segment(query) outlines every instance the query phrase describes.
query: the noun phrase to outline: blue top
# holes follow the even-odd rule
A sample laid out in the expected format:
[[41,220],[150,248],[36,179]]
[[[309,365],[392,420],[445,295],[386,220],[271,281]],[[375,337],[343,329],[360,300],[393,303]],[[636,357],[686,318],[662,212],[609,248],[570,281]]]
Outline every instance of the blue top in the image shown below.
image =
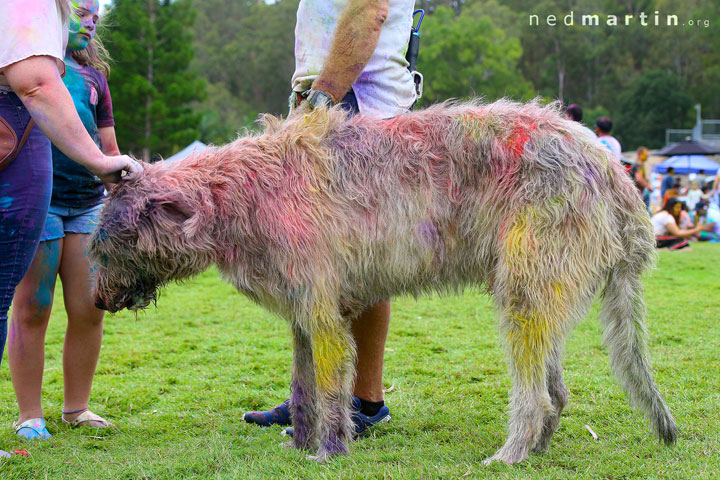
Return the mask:
[[[77,67],[67,63],[66,76],[62,79],[74,102],[75,107],[81,120],[87,131],[98,147],[102,149],[100,137],[98,128],[114,126],[111,98],[106,78],[96,69],[90,66]],[[55,205],[73,208],[86,208],[94,206],[102,202],[104,191],[103,182],[84,167],[70,159],[53,145],[52,149],[53,171],[53,187],[51,204]]]
[[664,197],[667,190],[671,189],[673,186],[675,181],[672,175],[668,174],[663,179],[661,185],[661,196]]

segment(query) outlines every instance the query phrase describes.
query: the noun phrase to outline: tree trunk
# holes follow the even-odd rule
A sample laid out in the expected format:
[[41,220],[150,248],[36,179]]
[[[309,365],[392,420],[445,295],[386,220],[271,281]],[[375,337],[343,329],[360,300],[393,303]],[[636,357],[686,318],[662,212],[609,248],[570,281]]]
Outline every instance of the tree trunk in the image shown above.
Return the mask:
[[559,42],[557,38],[554,38],[554,43],[555,47],[556,63],[558,82],[558,98],[562,103],[564,100],[564,91],[565,69],[565,62],[561,55],[561,52]]
[[152,131],[151,116],[152,94],[154,58],[154,44],[155,0],[148,0],[149,18],[149,35],[147,43],[148,53],[148,66],[146,78],[149,89],[149,92],[146,97],[145,108],[144,143],[142,154],[143,161],[149,163],[151,158],[150,153],[150,139]]

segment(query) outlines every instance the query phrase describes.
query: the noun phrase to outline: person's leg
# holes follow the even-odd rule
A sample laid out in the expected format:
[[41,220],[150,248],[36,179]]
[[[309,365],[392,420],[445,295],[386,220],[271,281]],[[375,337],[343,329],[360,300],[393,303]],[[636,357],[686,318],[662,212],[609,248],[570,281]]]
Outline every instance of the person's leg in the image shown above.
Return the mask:
[[656,236],[656,248],[667,248],[670,250],[677,250],[681,249],[690,248],[690,244],[684,239],[679,237],[663,236]]
[[[14,161],[0,172],[0,360],[4,351],[7,329],[7,314],[17,286],[29,269],[41,237],[49,206],[52,184],[52,165],[50,147],[50,142],[38,128],[34,126],[24,146],[17,155]],[[30,119],[30,115],[18,97],[12,93],[0,92],[0,116],[15,132],[17,138],[21,138]],[[0,449],[0,457],[8,454]]]
[[[353,400],[353,408],[360,411],[361,415],[354,414],[355,433],[360,433],[377,421],[385,421],[389,419],[389,410],[384,406],[382,377],[385,345],[390,321],[391,301],[388,299],[370,307],[352,322],[351,331],[355,341],[357,351],[356,378],[353,394],[360,402]],[[247,412],[242,416],[245,421],[263,426],[275,425],[290,425],[290,415],[289,400],[268,411]],[[352,90],[337,104],[351,115],[359,115],[359,108],[355,94]],[[294,435],[291,427],[284,432],[290,435]]]
[[[68,322],[63,351],[64,393],[64,412],[78,412],[64,414],[65,420],[71,422],[84,412],[88,405],[94,375],[99,356],[102,340],[104,311],[95,308],[92,293],[91,267],[86,254],[86,246],[91,234],[66,233],[60,270]],[[101,422],[91,421],[89,426],[104,426]]]
[[352,322],[352,333],[355,339],[357,351],[357,359],[355,387],[353,392],[356,397],[368,402],[383,402],[383,388],[382,379],[385,345],[390,321],[391,305],[390,299],[379,303],[369,308]]
[[[52,165],[49,141],[35,125],[24,146],[13,161],[0,172],[0,360],[4,351],[7,316],[16,288],[29,268],[41,237],[49,207],[52,184]],[[16,94],[0,92],[0,116],[14,130],[17,137],[21,138],[30,119],[29,114]]]
[[14,300],[8,343],[8,357],[11,376],[19,408],[18,425],[30,419],[43,417],[41,394],[45,355],[45,336],[53,303],[56,279],[61,256],[63,238],[41,242],[29,269],[17,288]]
[[[357,352],[356,377],[353,394],[362,401],[362,413],[371,416],[375,415],[381,407],[384,397],[382,379],[385,346],[390,321],[391,303],[389,299],[371,306],[352,322],[351,330],[355,341]],[[359,108],[356,96],[352,90],[340,101],[340,106],[347,110],[353,115],[359,114]]]

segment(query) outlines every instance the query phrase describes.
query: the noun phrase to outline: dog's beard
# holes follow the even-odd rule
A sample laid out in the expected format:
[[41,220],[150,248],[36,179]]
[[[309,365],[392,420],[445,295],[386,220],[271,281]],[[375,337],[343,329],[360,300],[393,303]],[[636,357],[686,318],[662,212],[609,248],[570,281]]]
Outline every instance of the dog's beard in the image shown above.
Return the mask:
[[96,303],[96,307],[107,310],[111,312],[116,312],[125,308],[135,311],[144,309],[156,301],[160,283],[147,276],[141,278],[125,277],[125,282],[119,283],[112,282],[107,276],[107,269],[102,269],[97,278]]

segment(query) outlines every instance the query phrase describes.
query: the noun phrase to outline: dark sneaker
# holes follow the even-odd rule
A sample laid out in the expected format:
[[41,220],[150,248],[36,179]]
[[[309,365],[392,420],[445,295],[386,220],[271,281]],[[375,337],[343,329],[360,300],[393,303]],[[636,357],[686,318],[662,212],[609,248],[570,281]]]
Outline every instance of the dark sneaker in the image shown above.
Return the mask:
[[242,419],[248,423],[256,424],[265,427],[273,425],[279,425],[284,426],[291,425],[291,422],[289,408],[289,400],[287,400],[271,410],[265,411],[255,411],[247,412],[243,415]]
[[[353,396],[352,401],[352,419],[354,426],[354,436],[357,437],[362,435],[367,432],[368,429],[377,424],[391,421],[388,405],[383,405],[375,416],[370,417],[360,412],[361,404],[361,400],[357,397]],[[281,434],[292,437],[294,432],[292,427],[287,427]]]

